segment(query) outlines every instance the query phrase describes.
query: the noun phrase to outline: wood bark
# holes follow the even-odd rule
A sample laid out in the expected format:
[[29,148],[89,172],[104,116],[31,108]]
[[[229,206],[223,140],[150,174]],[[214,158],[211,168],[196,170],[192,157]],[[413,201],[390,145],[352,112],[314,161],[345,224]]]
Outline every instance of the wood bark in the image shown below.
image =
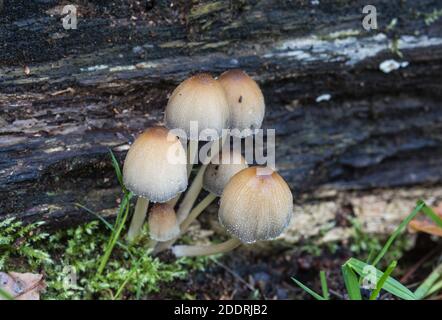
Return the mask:
[[[216,75],[229,68],[242,68],[258,81],[264,93],[267,107],[264,128],[276,128],[277,166],[297,196],[323,188],[351,191],[440,185],[442,179],[442,3],[438,1],[371,0],[378,11],[378,29],[366,31],[362,26],[364,1],[161,1],[109,1],[5,0],[0,13],[0,217],[14,216],[27,220],[45,220],[60,226],[93,217],[76,207],[77,202],[103,214],[114,214],[120,192],[108,155],[111,148],[122,162],[130,143],[138,133],[150,125],[161,122],[168,95],[178,83],[191,74],[204,70]],[[62,22],[62,7],[67,4],[77,4],[78,26],[77,30],[64,30]],[[391,59],[400,64],[388,74],[381,63]]]

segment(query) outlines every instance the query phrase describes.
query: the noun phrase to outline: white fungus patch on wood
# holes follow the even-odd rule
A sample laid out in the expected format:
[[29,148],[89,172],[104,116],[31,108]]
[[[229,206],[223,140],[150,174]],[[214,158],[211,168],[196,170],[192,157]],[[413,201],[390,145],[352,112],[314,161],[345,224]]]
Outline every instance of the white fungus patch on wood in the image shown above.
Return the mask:
[[[350,36],[342,38],[331,35],[325,39],[315,36],[284,40],[272,50],[264,54],[264,58],[292,57],[304,63],[316,61],[343,62],[347,65],[354,65],[368,58],[373,57],[384,50],[388,50],[390,41],[385,34],[380,33],[369,37],[362,37]],[[397,44],[398,50],[429,47],[442,44],[442,38],[423,36],[415,36],[407,35],[399,38]],[[335,32],[334,34],[340,34]]]
[[393,59],[388,59],[379,64],[379,68],[382,72],[387,73],[389,73],[400,68],[404,68],[408,66],[410,64],[407,61],[399,62]]
[[325,94],[323,94],[317,97],[315,101],[318,103],[321,102],[325,101],[329,101],[331,99],[331,95],[327,93]]

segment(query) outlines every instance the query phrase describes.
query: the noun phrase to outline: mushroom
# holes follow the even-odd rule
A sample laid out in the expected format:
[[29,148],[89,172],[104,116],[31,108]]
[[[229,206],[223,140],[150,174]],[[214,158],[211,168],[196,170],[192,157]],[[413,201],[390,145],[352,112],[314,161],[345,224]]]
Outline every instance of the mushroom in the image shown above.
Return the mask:
[[240,132],[238,137],[243,138],[252,134],[253,134],[253,130],[261,127],[265,112],[265,104],[263,95],[257,83],[243,71],[238,69],[225,71],[218,79],[219,82],[225,90],[230,110],[230,123],[232,129],[238,129]]
[[[183,234],[194,220],[218,197],[221,196],[223,189],[233,175],[248,167],[248,165],[242,154],[235,151],[227,150],[230,152],[222,152],[217,160],[213,159],[204,172],[203,181],[203,188],[210,193],[193,208],[185,220],[180,224],[180,234]],[[170,247],[177,239],[171,240],[156,247],[155,252],[160,252]]]
[[172,239],[178,236],[180,232],[179,225],[176,218],[176,214],[172,206],[166,203],[158,203],[153,206],[149,214],[148,220],[149,228],[150,238],[157,241],[167,241]]
[[[165,112],[165,120],[166,126],[170,129],[179,129],[183,130],[191,141],[199,141],[201,132],[208,129],[217,131],[219,138],[223,129],[228,128],[230,112],[225,93],[221,85],[210,74],[202,73],[193,76],[182,82],[173,92],[169,99]],[[198,126],[198,137],[193,137],[191,130],[191,121],[197,122]],[[200,139],[209,140],[210,138],[203,138]]]
[[123,170],[123,180],[127,189],[139,197],[137,202],[127,237],[129,241],[133,240],[139,235],[146,216],[149,200],[153,202],[166,202],[185,190],[188,182],[187,175],[185,151],[177,136],[173,135],[169,130],[163,127],[153,127],[148,129],[137,138],[130,148],[125,160]]
[[[194,160],[193,154],[198,150],[198,141],[218,140],[215,137],[222,138],[222,129],[228,129],[230,113],[225,93],[220,83],[213,78],[210,74],[202,73],[193,76],[182,82],[173,92],[169,99],[165,112],[165,120],[166,126],[170,129],[178,129],[184,131],[189,141],[188,152],[188,176],[190,174]],[[176,214],[180,223],[187,217],[202,187],[202,179],[206,165],[203,165],[191,185],[181,204]],[[198,125],[197,137],[191,128],[193,121]],[[214,131],[216,137],[208,135],[205,136],[201,134],[203,131],[208,132],[208,130]],[[178,196],[169,203],[173,206],[178,200]]]
[[208,166],[204,174],[203,181],[203,188],[213,194],[220,197],[226,185],[233,176],[240,171],[248,167],[247,163],[243,156],[239,152],[235,151],[227,150],[229,152],[221,152],[218,157],[217,161],[212,160]]
[[247,162],[241,154],[235,151],[227,150],[230,152],[222,152],[217,160],[213,159],[204,172],[203,181],[203,188],[210,193],[192,210],[187,218],[181,223],[181,232],[186,231],[191,222],[197,218],[199,214],[213,202],[216,198],[221,196],[225,187],[229,181],[235,174],[248,167]]
[[234,249],[242,243],[253,243],[260,240],[271,240],[280,235],[289,224],[293,211],[293,197],[288,185],[278,173],[267,167],[250,167],[239,172],[230,179],[222,193],[219,212],[219,221],[233,238],[220,244],[205,246],[175,246],[171,249],[177,257],[188,256],[206,255],[224,252]]

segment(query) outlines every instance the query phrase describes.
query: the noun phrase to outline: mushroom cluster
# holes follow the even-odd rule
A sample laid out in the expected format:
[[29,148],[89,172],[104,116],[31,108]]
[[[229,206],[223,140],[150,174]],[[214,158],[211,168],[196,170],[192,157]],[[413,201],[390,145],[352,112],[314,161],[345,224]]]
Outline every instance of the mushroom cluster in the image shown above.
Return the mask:
[[[292,194],[287,184],[274,168],[249,165],[240,152],[231,149],[229,133],[241,139],[253,134],[262,124],[265,112],[264,97],[257,83],[242,70],[229,70],[220,75],[217,79],[206,73],[197,74],[185,80],[173,91],[166,106],[164,120],[165,126],[152,127],[137,137],[126,157],[123,170],[123,180],[126,188],[138,197],[131,223],[127,235],[127,241],[134,242],[140,237],[143,225],[147,217],[151,242],[155,253],[172,247],[172,252],[178,257],[216,254],[231,250],[243,243],[247,244],[263,240],[270,240],[279,236],[289,224],[293,210],[293,201]],[[186,245],[173,245],[176,240],[185,233],[192,222],[219,196],[220,200],[218,217],[220,223],[232,238],[222,243],[204,246]],[[188,181],[191,177],[193,165],[202,162],[188,189]],[[203,189],[208,193],[199,203],[195,203]],[[199,148],[199,141],[204,141],[206,146]],[[149,202],[155,203],[150,209],[147,216]],[[204,147],[208,153],[201,155]],[[187,191],[180,201],[181,195],[187,188]]]

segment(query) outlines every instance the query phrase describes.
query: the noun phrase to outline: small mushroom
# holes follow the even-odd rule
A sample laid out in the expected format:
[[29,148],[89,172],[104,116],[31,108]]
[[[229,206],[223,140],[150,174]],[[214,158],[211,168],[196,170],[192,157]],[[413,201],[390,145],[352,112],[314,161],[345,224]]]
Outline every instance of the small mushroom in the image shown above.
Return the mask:
[[225,187],[229,181],[235,174],[248,167],[247,162],[241,154],[237,152],[228,150],[230,151],[227,153],[221,153],[219,156],[219,163],[215,163],[214,158],[208,166],[204,173],[203,182],[203,188],[210,193],[193,209],[185,220],[181,223],[181,232],[186,231],[191,222],[197,218],[200,213],[212,203],[215,199],[221,195]]
[[153,206],[149,214],[148,220],[149,228],[150,238],[157,241],[167,241],[172,239],[178,236],[180,232],[179,224],[178,224],[175,211],[174,211],[173,207],[166,203],[158,203]]
[[128,234],[128,240],[132,241],[140,234],[142,226],[144,222],[149,201],[158,202],[166,202],[185,190],[188,182],[187,175],[185,151],[177,136],[170,133],[169,130],[163,127],[154,127],[148,129],[136,139],[129,150],[124,163],[123,172],[123,178],[126,188],[138,196],[137,203]]
[[259,129],[261,126],[264,118],[265,110],[265,104],[263,95],[257,83],[243,71],[238,69],[234,69],[225,72],[217,79],[225,90],[230,110],[230,123],[232,129],[238,129],[240,132],[239,137],[242,138],[252,134],[254,129]]
[[224,243],[206,246],[176,246],[171,249],[177,257],[204,255],[226,252],[235,248],[242,243],[253,243],[260,240],[271,240],[280,235],[289,224],[293,211],[293,197],[288,185],[278,173],[267,167],[251,167],[241,171],[232,177],[226,186],[221,197],[219,213],[219,221],[233,237]]
[[240,171],[248,167],[247,163],[243,156],[239,153],[235,151],[231,151],[227,153],[224,152],[220,153],[217,163],[212,159],[205,172],[203,179],[203,188],[217,196],[221,196],[222,193],[226,185],[233,176]]
[[241,171],[231,179],[224,190],[221,199],[219,213],[219,220],[229,233],[236,237],[245,243],[251,243],[261,240],[270,240],[279,236],[288,225],[291,219],[293,211],[293,197],[289,187],[282,177],[275,171],[266,167],[251,167]]
[[[221,138],[222,130],[228,128],[230,113],[225,92],[219,82],[214,79],[210,74],[202,73],[193,76],[182,82],[173,92],[169,99],[165,112],[165,120],[166,126],[170,129],[179,129],[184,130],[189,140],[213,140],[215,137],[200,137],[201,131],[208,129],[215,130]],[[191,121],[197,122],[198,126],[198,137],[191,136]]]

